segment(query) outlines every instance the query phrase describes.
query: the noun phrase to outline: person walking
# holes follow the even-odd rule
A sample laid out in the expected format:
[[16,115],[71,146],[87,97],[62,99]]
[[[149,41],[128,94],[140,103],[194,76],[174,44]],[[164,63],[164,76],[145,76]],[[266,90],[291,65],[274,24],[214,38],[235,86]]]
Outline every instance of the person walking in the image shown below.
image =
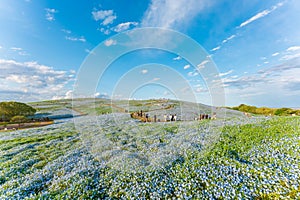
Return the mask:
[[167,116],[168,115],[164,114],[164,121],[167,122]]

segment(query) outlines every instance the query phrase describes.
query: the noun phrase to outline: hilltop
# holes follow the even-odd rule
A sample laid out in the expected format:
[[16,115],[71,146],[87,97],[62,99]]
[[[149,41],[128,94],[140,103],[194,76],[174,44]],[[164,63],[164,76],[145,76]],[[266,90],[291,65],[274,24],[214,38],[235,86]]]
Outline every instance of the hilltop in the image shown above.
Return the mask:
[[179,120],[186,121],[190,121],[198,118],[200,114],[206,114],[211,115],[216,112],[218,118],[237,118],[244,117],[242,112],[221,107],[215,107],[203,104],[183,101],[164,99],[135,100],[116,100],[93,98],[86,98],[82,99],[74,99],[52,100],[28,103],[37,110],[37,115],[51,118],[52,119],[56,119],[65,118],[82,115],[100,115],[114,113],[130,113],[140,111],[142,111],[152,116],[156,115],[158,119],[163,119],[163,115],[168,114],[176,114]]

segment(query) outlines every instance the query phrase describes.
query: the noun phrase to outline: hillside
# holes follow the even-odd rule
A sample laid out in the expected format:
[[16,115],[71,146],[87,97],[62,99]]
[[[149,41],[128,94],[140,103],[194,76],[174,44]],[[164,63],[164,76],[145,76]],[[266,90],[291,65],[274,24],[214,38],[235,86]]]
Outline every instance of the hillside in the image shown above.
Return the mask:
[[243,118],[245,117],[242,112],[237,111],[225,108],[220,108],[212,107],[207,105],[181,101],[163,99],[155,100],[128,100],[130,101],[120,100],[99,99],[77,99],[73,100],[73,101],[69,99],[65,100],[52,100],[48,101],[36,102],[28,103],[32,106],[37,110],[37,116],[44,116],[53,119],[66,118],[74,116],[78,116],[83,114],[90,115],[99,115],[113,113],[129,113],[138,111],[142,110],[142,111],[147,113],[151,116],[156,115],[158,119],[163,120],[165,114],[176,114],[179,120],[186,121],[191,121],[198,117],[201,114],[207,114],[211,115],[216,112],[218,118]]
[[[91,99],[80,99],[75,111],[78,115],[73,118],[66,118],[67,114],[74,115],[70,100],[38,102],[32,104],[41,114],[57,117],[54,124],[48,126],[0,133],[0,199],[144,199],[261,199],[300,199],[299,179],[300,169],[299,160],[300,156],[299,139],[300,134],[299,117],[256,117],[246,118],[240,111],[228,111],[225,120],[218,118],[216,120],[188,121],[165,123],[142,123],[132,118],[123,110],[134,111],[141,108],[150,112],[166,111],[172,113],[179,112],[180,102],[184,105],[186,115],[193,114],[196,104],[174,101],[163,102],[155,100],[139,101],[130,101],[130,107],[123,101],[118,102],[111,108],[120,111],[109,114],[94,115],[107,108],[108,100],[96,99],[96,110]],[[209,107],[202,105],[198,105],[204,113]],[[88,114],[83,116],[81,112]],[[162,104],[167,107],[161,108]]]

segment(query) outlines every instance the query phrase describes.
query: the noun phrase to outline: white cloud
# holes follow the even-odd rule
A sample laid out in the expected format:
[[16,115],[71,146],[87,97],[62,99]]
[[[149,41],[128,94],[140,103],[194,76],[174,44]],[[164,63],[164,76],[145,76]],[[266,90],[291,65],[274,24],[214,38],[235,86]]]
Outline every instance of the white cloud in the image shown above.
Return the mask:
[[24,51],[21,51],[17,53],[21,56],[29,56],[31,54],[28,54],[28,53]]
[[295,51],[300,50],[300,46],[293,46],[291,47],[290,47],[286,50],[289,51]]
[[50,21],[54,21],[55,19],[54,14],[58,12],[58,11],[54,9],[47,8],[45,9],[46,13],[46,20]]
[[[2,99],[12,99],[16,100],[21,99],[33,100],[46,99],[51,99],[53,96],[62,94],[67,84],[74,80],[73,79],[68,72],[64,71],[55,70],[51,67],[39,64],[36,62],[19,62],[12,60],[8,60],[0,59],[0,91]],[[15,94],[11,97],[9,97],[10,94]]]
[[282,59],[279,60],[289,60],[294,59],[300,57],[300,53],[294,53],[296,54],[292,54],[286,55],[280,58]]
[[101,10],[97,11],[93,11],[92,14],[94,20],[97,21],[101,20],[102,22],[101,24],[105,26],[109,24],[113,23],[113,22],[117,17],[114,13],[114,11],[112,10]]
[[185,64],[184,69],[189,69],[190,67],[189,63],[188,65],[186,65]]
[[18,55],[23,56],[27,56],[31,54],[29,54],[21,48],[19,47],[11,47],[10,50],[11,50],[18,53]]
[[202,87],[198,86],[199,87],[196,87],[194,91],[197,93],[203,93],[208,92],[208,90]]
[[[300,59],[296,60],[290,61],[280,65],[274,66],[273,67],[261,70],[254,74],[250,75],[241,76],[241,77],[232,76],[228,78],[223,78],[222,80],[226,86],[240,88],[240,89],[251,88],[257,88],[257,90],[263,90],[268,91],[264,89],[266,89],[267,85],[276,88],[276,87],[281,88],[286,85],[289,85],[289,83],[293,83],[300,82],[300,80],[299,76],[295,76],[295,74],[299,74],[300,70]],[[279,93],[284,96],[287,93]],[[300,92],[300,85],[297,87]],[[263,87],[258,87],[256,86],[260,85]],[[295,88],[294,85],[293,88]],[[277,90],[272,90],[275,91]]]
[[221,77],[226,76],[232,73],[233,71],[234,70],[230,70],[228,71],[223,73],[219,73],[219,77]]
[[118,17],[114,16],[110,16],[106,18],[105,18],[102,23],[102,25],[106,26],[106,25],[110,24],[114,23],[112,22]]
[[13,51],[22,51],[24,49],[17,47],[11,47],[10,49]]
[[173,60],[181,60],[183,58],[180,56],[176,56],[178,57],[173,58]]
[[73,95],[73,91],[72,90],[68,90],[70,91],[67,91],[65,95],[65,99],[72,99]]
[[144,69],[140,72],[143,74],[147,74],[148,72],[148,70],[146,69]]
[[282,60],[289,60],[294,59],[300,57],[300,46],[290,46],[292,47],[287,48],[285,52],[284,51],[284,55],[279,59]]
[[109,16],[113,15],[113,10],[100,10],[98,11],[93,11],[92,14],[95,21],[103,20],[104,19]]
[[211,5],[211,1],[207,0],[201,0],[203,1],[195,0],[188,0],[190,1],[182,0],[152,0],[150,5],[144,15],[142,22],[142,27],[157,27],[170,28],[181,27],[188,24],[195,16],[206,8]]
[[262,10],[264,11],[258,13],[252,17],[240,24],[239,28],[240,26],[240,28],[245,26],[257,20],[266,16],[275,10],[283,5],[283,2],[279,3],[274,6],[273,5],[271,9]]
[[188,75],[188,76],[193,77],[198,75],[198,72],[194,71],[193,72],[189,72]]
[[196,68],[201,69],[205,68],[205,65],[210,62],[209,60],[205,60],[196,66],[198,67]]
[[73,97],[73,90],[68,90],[65,94],[60,96],[56,95],[52,97],[52,100],[56,100],[67,99],[72,99]]
[[71,34],[72,32],[69,30],[65,29],[61,29],[61,31],[67,34]]
[[264,57],[260,57],[261,60],[266,60],[268,58]]
[[232,35],[230,36],[221,42],[223,43],[223,44],[235,38],[236,36],[237,35]]
[[212,51],[216,51],[220,49],[221,47],[222,46],[218,46],[210,50]]
[[94,97],[96,97],[100,96],[100,93],[98,92],[94,94]]
[[111,29],[116,32],[120,32],[125,31],[132,27],[135,27],[139,24],[136,22],[124,22],[126,23],[121,23],[116,26],[113,28]]
[[108,39],[110,40],[106,40],[104,43],[106,47],[107,46],[116,45],[117,43],[117,41],[112,39]]
[[279,55],[281,53],[278,52],[276,52],[272,54],[273,57]]
[[111,33],[110,29],[104,28],[103,27],[99,29],[100,31],[106,35],[109,35]]
[[82,36],[78,38],[79,37],[74,37],[66,36],[65,38],[66,40],[75,41],[86,42],[86,40],[84,36]]

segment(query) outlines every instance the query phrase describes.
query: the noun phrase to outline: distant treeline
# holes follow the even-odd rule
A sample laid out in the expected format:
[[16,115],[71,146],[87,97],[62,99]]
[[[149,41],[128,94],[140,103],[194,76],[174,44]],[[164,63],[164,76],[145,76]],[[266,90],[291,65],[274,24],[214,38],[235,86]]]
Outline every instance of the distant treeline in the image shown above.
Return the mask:
[[259,108],[254,106],[250,106],[245,104],[240,104],[239,106],[235,107],[229,107],[230,109],[237,110],[243,112],[255,114],[268,115],[286,116],[292,115],[296,115],[300,116],[300,110],[296,110],[289,108],[277,108],[259,107]]

